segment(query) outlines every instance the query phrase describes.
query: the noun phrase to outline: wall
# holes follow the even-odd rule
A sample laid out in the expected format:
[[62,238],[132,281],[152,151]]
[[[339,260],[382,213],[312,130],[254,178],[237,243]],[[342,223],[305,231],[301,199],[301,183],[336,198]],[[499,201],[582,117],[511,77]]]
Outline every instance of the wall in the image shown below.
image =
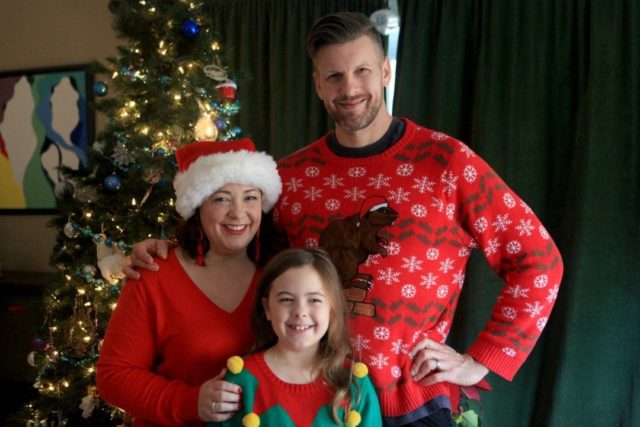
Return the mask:
[[[27,69],[80,64],[95,61],[103,62],[107,56],[116,56],[116,46],[123,43],[116,36],[111,27],[112,15],[108,8],[109,0],[34,0],[24,1],[2,0],[0,4],[0,54],[0,72]],[[47,225],[52,215],[0,215],[0,261],[3,270],[40,271],[52,271],[48,264],[57,231]],[[104,122],[104,117],[96,117],[96,126],[98,130]]]

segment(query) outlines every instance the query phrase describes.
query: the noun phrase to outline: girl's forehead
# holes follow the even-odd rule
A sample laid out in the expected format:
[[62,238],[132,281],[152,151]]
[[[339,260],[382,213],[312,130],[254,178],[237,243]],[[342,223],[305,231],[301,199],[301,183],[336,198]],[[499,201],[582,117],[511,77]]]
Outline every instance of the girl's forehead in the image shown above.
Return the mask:
[[313,291],[320,291],[325,294],[325,284],[323,279],[313,266],[309,265],[302,266],[291,267],[284,271],[272,281],[270,288],[271,293],[275,290],[299,293]]

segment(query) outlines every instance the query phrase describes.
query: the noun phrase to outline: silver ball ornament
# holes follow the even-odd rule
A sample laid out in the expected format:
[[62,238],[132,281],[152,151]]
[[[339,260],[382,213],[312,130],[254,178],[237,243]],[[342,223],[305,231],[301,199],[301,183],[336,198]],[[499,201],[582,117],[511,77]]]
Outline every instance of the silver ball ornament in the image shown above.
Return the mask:
[[55,184],[54,191],[56,198],[61,199],[65,197],[65,196],[69,196],[73,195],[74,191],[74,186],[68,181],[60,181]]
[[382,34],[386,36],[399,29],[400,25],[400,19],[397,13],[389,9],[381,9],[376,11],[371,14],[370,19],[377,31]]

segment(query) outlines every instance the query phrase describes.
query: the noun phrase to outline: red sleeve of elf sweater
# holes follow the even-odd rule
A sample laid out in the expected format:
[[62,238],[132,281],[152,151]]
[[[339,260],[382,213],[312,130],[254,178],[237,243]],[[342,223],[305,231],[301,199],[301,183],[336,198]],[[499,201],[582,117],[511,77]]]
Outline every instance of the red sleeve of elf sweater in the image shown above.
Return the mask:
[[510,381],[532,350],[546,323],[555,302],[563,271],[561,255],[551,237],[534,213],[482,159],[461,142],[454,140],[455,152],[447,170],[442,173],[441,180],[445,185],[446,196],[458,210],[456,214],[483,254],[491,267],[505,282],[491,314],[491,319],[467,353],[492,371]]

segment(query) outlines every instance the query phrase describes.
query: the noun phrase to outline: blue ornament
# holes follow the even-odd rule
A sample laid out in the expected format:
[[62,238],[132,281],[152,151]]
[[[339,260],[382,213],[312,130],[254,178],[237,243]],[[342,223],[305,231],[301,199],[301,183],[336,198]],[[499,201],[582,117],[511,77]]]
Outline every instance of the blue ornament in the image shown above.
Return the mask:
[[119,190],[121,186],[121,181],[120,179],[117,175],[113,174],[111,175],[106,177],[104,181],[104,184],[107,189],[111,191],[115,191]]
[[190,39],[194,38],[199,34],[200,28],[198,24],[193,20],[191,19],[187,19],[181,26],[181,30],[183,34],[185,37]]
[[104,96],[108,93],[108,88],[105,82],[101,81],[97,81],[93,84],[92,89],[94,94],[98,96]]
[[35,349],[40,350],[42,350],[46,348],[47,346],[47,342],[45,339],[39,338],[34,338],[32,342]]
[[227,127],[227,123],[222,119],[218,117],[214,119],[214,123],[217,128],[221,130],[225,130]]
[[242,131],[240,127],[236,126],[228,131],[229,135],[232,137],[230,138],[234,138],[238,136],[242,133]]
[[223,104],[213,103],[211,105],[220,115],[225,116],[229,116],[237,113],[240,109],[240,105],[239,100],[231,103],[227,102]]

